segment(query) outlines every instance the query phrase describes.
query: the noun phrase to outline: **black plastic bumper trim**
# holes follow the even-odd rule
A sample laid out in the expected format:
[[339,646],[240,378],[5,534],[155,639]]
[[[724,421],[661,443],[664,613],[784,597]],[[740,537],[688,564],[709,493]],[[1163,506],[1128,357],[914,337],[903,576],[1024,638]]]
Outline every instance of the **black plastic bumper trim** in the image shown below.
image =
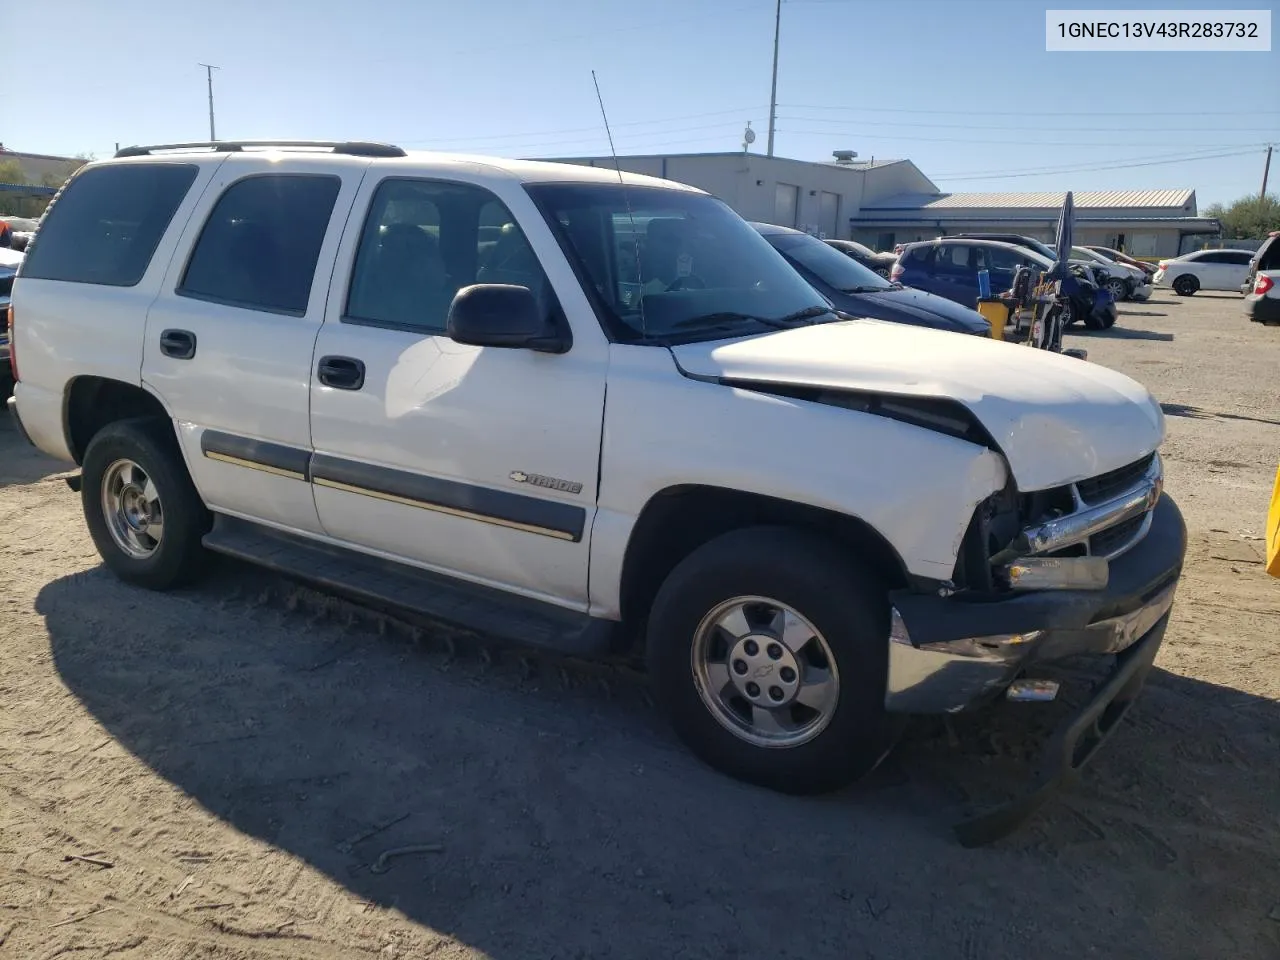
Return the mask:
[[1170,616],[1167,612],[1143,638],[1116,656],[1116,664],[1108,676],[1096,686],[1090,699],[1056,731],[1043,750],[1032,790],[1014,800],[992,808],[954,825],[953,829],[962,846],[975,847],[991,843],[1010,834],[1050,800],[1054,793],[1078,780],[1083,769],[1119,725],[1141,691],[1165,635]]
[[961,593],[949,597],[913,593],[908,590],[894,591],[889,597],[905,623],[913,643],[917,646],[961,639],[1044,630],[1079,630],[1094,622],[1125,614],[1146,604],[1179,577],[1186,552],[1187,539],[1185,523],[1175,502],[1165,493],[1154,508],[1151,528],[1146,537],[1128,552],[1111,562],[1108,589],[1101,591],[1047,591],[1006,596],[988,600],[966,600]]

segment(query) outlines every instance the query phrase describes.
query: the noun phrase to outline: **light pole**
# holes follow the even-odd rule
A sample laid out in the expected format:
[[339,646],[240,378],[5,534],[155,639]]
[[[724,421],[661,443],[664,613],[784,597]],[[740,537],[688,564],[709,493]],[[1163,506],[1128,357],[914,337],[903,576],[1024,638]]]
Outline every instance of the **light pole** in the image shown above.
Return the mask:
[[209,120],[209,137],[211,142],[216,141],[215,123],[214,114],[214,103],[212,81],[212,70],[221,68],[215,65],[200,63],[199,65],[205,67],[207,76]]
[[767,156],[772,157],[774,153],[775,130],[776,122],[778,60],[779,56],[780,22],[781,6],[782,0],[776,0],[775,23],[775,32],[773,54],[771,96],[767,142]]

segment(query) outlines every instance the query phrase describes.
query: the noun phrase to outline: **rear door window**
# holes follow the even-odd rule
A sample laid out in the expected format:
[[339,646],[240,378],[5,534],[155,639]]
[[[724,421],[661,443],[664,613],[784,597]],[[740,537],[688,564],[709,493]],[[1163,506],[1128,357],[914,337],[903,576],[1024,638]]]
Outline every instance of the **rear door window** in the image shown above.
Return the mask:
[[1272,237],[1265,241],[1257,253],[1257,270],[1272,270],[1280,268],[1280,237]]
[[941,275],[953,277],[962,277],[967,275],[971,272],[970,261],[970,247],[963,244],[945,244],[938,247],[934,262],[935,266],[935,272]]
[[161,163],[128,163],[89,168],[69,180],[45,214],[40,228],[28,247],[20,274],[25,278],[125,287],[134,286],[141,280],[167,227],[198,174],[198,168],[191,164]]
[[342,181],[335,176],[303,174],[254,175],[235,182],[223,192],[205,223],[177,291],[179,295],[246,308],[297,315],[306,313],[319,255]]

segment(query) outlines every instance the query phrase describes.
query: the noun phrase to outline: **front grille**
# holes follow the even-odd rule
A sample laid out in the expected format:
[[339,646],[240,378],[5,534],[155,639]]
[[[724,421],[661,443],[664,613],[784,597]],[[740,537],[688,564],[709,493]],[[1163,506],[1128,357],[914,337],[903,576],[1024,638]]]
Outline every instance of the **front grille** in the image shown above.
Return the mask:
[[1089,541],[1089,553],[1093,556],[1107,557],[1130,546],[1141,530],[1150,515],[1145,513],[1121,522],[1094,535]]
[[1078,482],[1076,486],[1079,496],[1084,503],[1090,506],[1105,502],[1131,489],[1145,476],[1155,457],[1154,451],[1141,459],[1112,471]]

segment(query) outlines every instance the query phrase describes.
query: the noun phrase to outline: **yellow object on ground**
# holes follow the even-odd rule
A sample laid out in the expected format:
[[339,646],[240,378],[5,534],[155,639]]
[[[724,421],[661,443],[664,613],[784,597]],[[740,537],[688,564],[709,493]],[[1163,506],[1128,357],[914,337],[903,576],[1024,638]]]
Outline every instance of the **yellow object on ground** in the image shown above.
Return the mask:
[[1280,470],[1278,468],[1269,511],[1266,532],[1266,542],[1267,572],[1274,577],[1280,578]]
[[1008,321],[1009,313],[1008,305],[1004,301],[992,299],[978,302],[977,310],[991,324],[991,335],[993,339],[1003,340],[1005,328]]

